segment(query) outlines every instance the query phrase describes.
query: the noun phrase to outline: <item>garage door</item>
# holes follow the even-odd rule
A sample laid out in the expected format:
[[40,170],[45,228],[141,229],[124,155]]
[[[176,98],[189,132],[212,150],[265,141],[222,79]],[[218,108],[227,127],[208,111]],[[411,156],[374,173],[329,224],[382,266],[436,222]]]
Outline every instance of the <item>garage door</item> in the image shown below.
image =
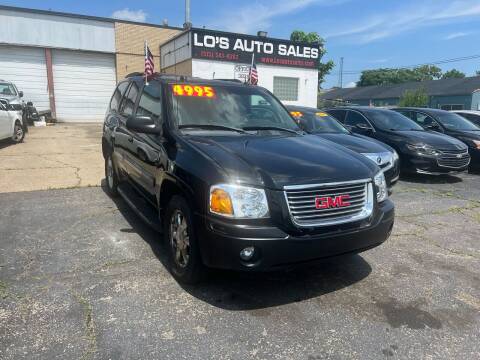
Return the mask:
[[63,50],[54,50],[52,56],[57,118],[60,121],[103,121],[106,109],[116,84],[115,65],[115,58],[113,54],[104,54]]
[[49,105],[48,88],[46,66],[44,50],[39,48],[8,46],[0,45],[0,79],[13,82],[19,90],[24,91],[24,99],[34,103],[38,110],[45,110],[49,109]]

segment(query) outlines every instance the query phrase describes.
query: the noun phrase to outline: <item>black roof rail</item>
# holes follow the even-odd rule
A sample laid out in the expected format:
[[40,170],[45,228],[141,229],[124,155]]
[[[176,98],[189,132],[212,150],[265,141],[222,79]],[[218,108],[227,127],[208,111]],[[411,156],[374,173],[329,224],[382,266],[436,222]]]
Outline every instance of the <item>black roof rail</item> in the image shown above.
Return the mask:
[[128,74],[124,77],[127,78],[138,76],[144,76],[145,74],[141,72],[133,72]]
[[244,82],[238,79],[227,79],[226,79],[217,78],[212,80],[216,80],[223,81],[235,82],[240,83],[244,83]]

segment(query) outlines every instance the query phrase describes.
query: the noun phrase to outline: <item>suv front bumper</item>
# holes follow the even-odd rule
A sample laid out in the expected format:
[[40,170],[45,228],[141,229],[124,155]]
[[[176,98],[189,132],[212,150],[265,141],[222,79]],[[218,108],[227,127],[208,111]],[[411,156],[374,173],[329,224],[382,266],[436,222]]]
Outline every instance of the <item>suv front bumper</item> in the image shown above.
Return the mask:
[[[199,219],[199,236],[200,248],[204,264],[209,267],[216,268],[239,270],[274,270],[296,264],[349,253],[358,253],[379,245],[388,239],[394,224],[394,205],[389,199],[377,206],[375,211],[371,218],[360,222],[346,231],[331,231],[327,233],[317,232],[311,235],[290,235],[277,227],[269,226],[253,226],[237,225],[215,218]],[[240,259],[240,251],[248,247],[254,247],[255,251],[252,259],[247,262]]]

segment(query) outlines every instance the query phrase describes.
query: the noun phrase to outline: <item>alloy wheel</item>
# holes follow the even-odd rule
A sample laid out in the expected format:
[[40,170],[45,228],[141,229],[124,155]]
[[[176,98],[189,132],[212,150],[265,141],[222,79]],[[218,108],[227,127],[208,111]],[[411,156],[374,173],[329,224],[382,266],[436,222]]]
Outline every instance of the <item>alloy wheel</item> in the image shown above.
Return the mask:
[[173,213],[170,220],[170,244],[174,259],[175,263],[182,268],[184,268],[188,266],[189,259],[190,255],[190,244],[188,230],[188,226],[187,219],[181,211],[177,209]]

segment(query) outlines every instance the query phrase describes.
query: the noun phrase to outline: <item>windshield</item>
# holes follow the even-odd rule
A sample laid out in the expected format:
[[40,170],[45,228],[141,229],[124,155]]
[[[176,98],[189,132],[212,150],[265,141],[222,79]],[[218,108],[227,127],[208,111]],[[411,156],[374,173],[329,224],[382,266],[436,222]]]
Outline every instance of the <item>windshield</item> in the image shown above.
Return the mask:
[[12,96],[16,96],[17,94],[15,89],[13,85],[8,83],[0,83],[0,97],[1,95]]
[[264,127],[270,130],[274,128],[301,131],[289,114],[275,98],[260,88],[244,86],[212,85],[202,85],[170,84],[168,90],[176,126],[180,127],[205,125],[209,126],[226,127],[238,129]]
[[462,117],[454,113],[446,112],[440,112],[435,115],[437,119],[447,130],[480,130],[480,128],[474,124]]
[[302,126],[306,131],[313,133],[335,133],[348,134],[349,132],[346,128],[339,123],[336,119],[324,112],[318,112],[314,113],[310,112],[311,113],[305,113],[297,120]]
[[368,118],[373,122],[375,126],[383,130],[403,131],[410,130],[417,130],[421,131],[424,129],[412,120],[401,114],[394,111],[388,110],[381,110],[377,109],[375,110],[366,110],[364,111]]

